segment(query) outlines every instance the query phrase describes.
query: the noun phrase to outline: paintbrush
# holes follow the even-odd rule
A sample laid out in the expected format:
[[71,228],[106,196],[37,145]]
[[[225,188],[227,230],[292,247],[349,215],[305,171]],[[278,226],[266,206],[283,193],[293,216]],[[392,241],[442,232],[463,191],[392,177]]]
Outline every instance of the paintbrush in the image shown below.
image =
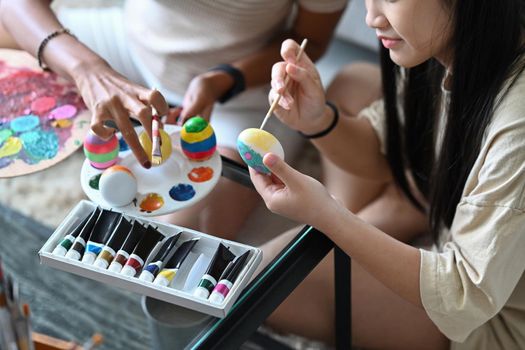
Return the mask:
[[161,142],[159,122],[159,118],[157,114],[155,114],[152,118],[152,152],[151,161],[153,165],[159,165],[163,162],[162,161]]
[[92,350],[94,349],[103,343],[103,336],[99,333],[95,333],[89,340],[82,345],[83,350]]
[[[278,104],[283,94],[279,94],[270,107],[259,129],[263,129],[269,118],[270,118]],[[296,61],[297,63],[300,59],[303,53],[307,43],[307,39],[305,38],[302,42],[298,53],[296,57]],[[285,77],[284,86],[284,91],[287,87],[290,81],[290,79],[288,75]]]

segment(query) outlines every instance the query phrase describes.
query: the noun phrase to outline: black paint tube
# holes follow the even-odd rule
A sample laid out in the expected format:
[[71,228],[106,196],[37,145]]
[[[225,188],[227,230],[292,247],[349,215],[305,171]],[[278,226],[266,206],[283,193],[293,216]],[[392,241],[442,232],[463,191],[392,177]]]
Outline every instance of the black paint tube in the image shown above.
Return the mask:
[[53,250],[52,254],[59,256],[65,256],[67,252],[71,247],[76,239],[79,235],[82,230],[86,225],[92,214],[97,208],[88,213],[85,218],[80,221],[73,230],[65,236],[57,246]]
[[207,271],[200,281],[193,295],[199,298],[207,299],[214,288],[217,284],[219,278],[225,269],[229,262],[233,260],[235,256],[227,247],[220,243],[218,248],[213,257],[208,267]]
[[180,231],[179,233],[166,239],[159,250],[155,256],[150,262],[143,270],[139,278],[140,279],[148,282],[152,282],[159,272],[165,262],[170,259],[175,252],[175,246],[177,242],[181,235]]
[[117,212],[114,212],[109,210],[103,209],[97,222],[94,227],[91,235],[86,245],[86,249],[83,257],[82,258],[82,262],[90,265],[93,263],[112,233],[119,221],[121,214]]
[[221,276],[218,283],[213,290],[209,298],[212,303],[221,304],[224,300],[233,286],[236,280],[243,268],[248,258],[250,252],[248,251],[243,254],[239,256],[228,265]]
[[154,281],[155,284],[163,286],[169,286],[175,277],[178,271],[182,265],[188,255],[192,249],[199,239],[200,238],[194,238],[183,243],[178,247],[173,256],[169,259],[160,273],[156,277]]
[[128,276],[133,277],[140,272],[145,263],[145,261],[157,243],[164,238],[164,235],[152,226],[148,226],[146,234],[142,238],[133,251],[126,263],[122,269],[121,273]]
[[122,247],[118,250],[116,255],[114,259],[107,270],[118,273],[120,272],[127,261],[130,255],[133,251],[139,242],[144,236],[146,232],[146,228],[138,221],[134,221],[132,228],[127,237]]
[[94,263],[94,265],[105,270],[113,260],[116,255],[116,253],[123,245],[126,238],[130,232],[132,225],[127,219],[122,216],[121,217],[117,226],[114,230],[106,245],[102,249]]
[[75,260],[80,260],[85,250],[86,243],[89,239],[91,235],[93,229],[101,213],[101,210],[98,206],[93,212],[90,217],[86,225],[82,229],[80,233],[76,238],[71,248],[66,254],[66,257]]

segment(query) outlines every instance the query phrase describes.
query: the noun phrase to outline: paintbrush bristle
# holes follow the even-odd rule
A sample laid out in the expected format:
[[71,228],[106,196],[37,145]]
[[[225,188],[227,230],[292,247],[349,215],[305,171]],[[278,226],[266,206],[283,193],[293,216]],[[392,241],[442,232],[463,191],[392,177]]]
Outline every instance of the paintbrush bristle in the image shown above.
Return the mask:
[[154,156],[156,155],[152,156],[152,161],[151,159],[152,165],[160,165],[162,162],[162,157],[160,156]]

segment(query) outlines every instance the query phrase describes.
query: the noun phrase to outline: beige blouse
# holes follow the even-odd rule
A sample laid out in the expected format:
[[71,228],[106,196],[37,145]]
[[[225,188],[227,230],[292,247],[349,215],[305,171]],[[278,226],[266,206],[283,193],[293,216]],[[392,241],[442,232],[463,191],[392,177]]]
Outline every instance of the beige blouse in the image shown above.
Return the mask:
[[[423,305],[428,315],[436,325],[452,342],[451,349],[525,349],[525,143],[525,73],[522,73],[496,110],[483,139],[480,152],[468,177],[450,230],[441,232],[439,245],[431,251],[421,249],[420,291]],[[369,119],[381,143],[381,150],[385,154],[385,118],[381,99],[364,110],[358,116]]]

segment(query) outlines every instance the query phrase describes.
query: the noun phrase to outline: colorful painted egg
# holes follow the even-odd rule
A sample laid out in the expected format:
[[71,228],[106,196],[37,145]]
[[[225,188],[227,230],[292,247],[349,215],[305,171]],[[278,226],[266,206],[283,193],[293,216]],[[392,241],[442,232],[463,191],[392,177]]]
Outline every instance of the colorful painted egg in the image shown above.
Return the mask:
[[117,162],[119,151],[119,143],[117,138],[114,134],[108,141],[103,140],[90,130],[84,141],[84,153],[94,168],[101,169],[106,169],[113,165]]
[[105,170],[99,180],[99,190],[102,196],[107,203],[114,207],[119,207],[127,205],[132,202],[136,196],[137,190],[137,180],[131,171],[126,167],[119,165],[114,165]]
[[[161,138],[161,149],[162,159],[161,164],[167,160],[171,156],[172,152],[172,145],[171,140],[169,134],[164,131],[163,129],[159,129],[160,134]],[[144,130],[139,136],[139,140],[150,161],[152,157],[152,143],[150,138]]]
[[263,164],[263,158],[266,153],[274,153],[282,159],[284,159],[284,151],[279,141],[269,132],[255,128],[250,128],[242,131],[237,138],[237,147],[240,155],[246,164],[250,167],[261,173],[270,174],[270,170]]
[[196,116],[186,121],[183,126],[181,132],[181,147],[183,152],[190,160],[197,161],[203,161],[209,159],[214,153],[216,149],[216,138],[213,130],[210,124],[203,118],[199,116]]

